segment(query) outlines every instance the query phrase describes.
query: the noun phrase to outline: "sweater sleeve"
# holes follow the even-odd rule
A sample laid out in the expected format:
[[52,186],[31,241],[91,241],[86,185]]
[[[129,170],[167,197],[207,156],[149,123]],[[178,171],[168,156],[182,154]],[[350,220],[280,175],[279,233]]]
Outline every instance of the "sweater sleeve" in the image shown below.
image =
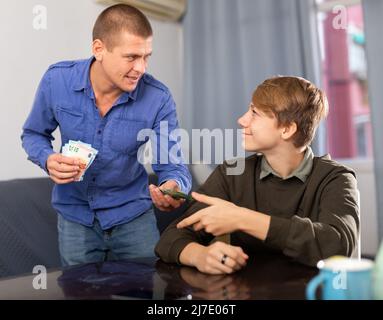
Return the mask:
[[[202,231],[195,232],[192,227],[177,229],[176,225],[182,220],[187,217],[208,206],[207,205],[194,201],[192,201],[184,214],[179,218],[173,221],[165,230],[162,234],[160,239],[156,246],[155,251],[156,255],[160,257],[164,261],[170,263],[179,263],[179,256],[183,249],[191,242],[196,242],[207,246],[214,237],[210,234],[202,230]],[[197,191],[197,192],[211,196],[220,198],[225,200],[229,200],[229,195],[227,182],[225,178],[225,165],[219,165],[212,173],[201,187]]]
[[284,254],[293,258],[302,263],[314,266],[320,260],[335,255],[351,256],[357,244],[359,224],[359,210],[357,184],[355,177],[351,172],[339,172],[331,179],[324,188],[320,198],[318,217],[315,221],[307,217],[301,217],[295,214],[289,219],[272,216],[268,233],[265,243],[270,245],[275,248],[282,250]]

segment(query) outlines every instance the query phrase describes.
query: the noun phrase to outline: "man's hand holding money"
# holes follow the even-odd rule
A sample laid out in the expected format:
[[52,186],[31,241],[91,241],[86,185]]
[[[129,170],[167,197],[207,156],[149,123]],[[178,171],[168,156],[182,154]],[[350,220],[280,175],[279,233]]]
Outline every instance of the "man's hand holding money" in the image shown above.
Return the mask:
[[153,203],[159,210],[163,211],[168,212],[172,211],[176,209],[186,201],[183,199],[178,200],[174,199],[168,195],[164,195],[160,190],[160,189],[169,190],[179,191],[179,187],[176,181],[172,180],[169,180],[163,184],[159,187],[158,187],[154,185],[150,185],[149,188],[150,193]]
[[81,160],[76,158],[68,157],[58,153],[54,153],[48,157],[46,166],[50,176],[53,181],[58,184],[64,184],[69,183],[75,181],[76,177],[81,173]]
[[86,171],[91,165],[95,159],[98,151],[88,144],[78,141],[69,140],[62,148],[62,154],[53,154],[48,157],[47,166],[48,171],[52,180],[58,184],[64,184],[76,181],[82,181]]

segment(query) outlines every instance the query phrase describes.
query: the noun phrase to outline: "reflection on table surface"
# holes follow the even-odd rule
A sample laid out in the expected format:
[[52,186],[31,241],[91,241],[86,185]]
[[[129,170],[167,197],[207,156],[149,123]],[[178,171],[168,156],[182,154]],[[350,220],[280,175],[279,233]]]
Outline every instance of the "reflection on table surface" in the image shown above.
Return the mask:
[[0,299],[154,299],[158,300],[169,299],[233,299],[237,300],[258,299],[305,299],[305,286],[311,278],[317,274],[316,268],[312,268],[301,265],[279,255],[258,255],[250,259],[245,269],[230,275],[206,275],[193,268],[164,263],[156,259],[137,259],[122,261],[112,261],[74,266],[59,270],[49,272],[47,276],[47,290],[35,290],[32,286],[33,279],[36,275],[29,275],[0,281]]

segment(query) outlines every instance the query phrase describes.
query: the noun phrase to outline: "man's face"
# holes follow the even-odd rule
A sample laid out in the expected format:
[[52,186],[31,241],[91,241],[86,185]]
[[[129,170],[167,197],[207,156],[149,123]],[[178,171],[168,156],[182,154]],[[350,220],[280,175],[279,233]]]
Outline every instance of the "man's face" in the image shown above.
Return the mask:
[[114,86],[125,92],[130,92],[135,89],[140,79],[146,71],[148,60],[152,52],[152,37],[144,38],[131,34],[127,32],[123,32],[120,36],[115,47],[109,51],[105,47],[101,54],[102,58],[101,62],[106,79],[109,82]]
[[238,119],[238,123],[243,129],[242,137],[243,137],[242,143],[243,147],[246,151],[254,151],[263,153],[267,151],[273,150],[282,142],[281,135],[282,128],[278,128],[278,123],[276,118],[265,113],[255,107],[253,103],[251,103],[247,112],[243,116]]

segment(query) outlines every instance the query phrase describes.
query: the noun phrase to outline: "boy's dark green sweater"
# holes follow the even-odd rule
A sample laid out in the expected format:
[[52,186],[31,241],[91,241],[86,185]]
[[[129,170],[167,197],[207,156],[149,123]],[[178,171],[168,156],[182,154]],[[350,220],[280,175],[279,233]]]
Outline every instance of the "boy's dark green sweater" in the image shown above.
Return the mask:
[[[354,251],[358,237],[359,222],[358,194],[355,173],[350,169],[326,157],[314,157],[312,172],[304,183],[296,177],[284,180],[271,174],[260,180],[261,164],[262,156],[254,155],[245,159],[245,171],[240,175],[227,175],[225,170],[231,166],[226,163],[217,167],[198,192],[230,201],[239,206],[258,211],[271,216],[270,226],[266,240],[262,241],[242,232],[234,232],[231,236],[231,244],[242,247],[247,254],[255,254],[261,251],[276,250],[302,263],[309,265],[315,265],[320,260],[335,255],[343,255],[350,256]],[[178,257],[185,246],[191,242],[196,242],[206,245],[215,237],[203,231],[195,232],[191,227],[177,230],[176,225],[180,220],[207,206],[201,203],[192,202],[182,217],[171,223],[163,233],[160,240],[155,249],[158,256],[166,262],[179,262]]]

